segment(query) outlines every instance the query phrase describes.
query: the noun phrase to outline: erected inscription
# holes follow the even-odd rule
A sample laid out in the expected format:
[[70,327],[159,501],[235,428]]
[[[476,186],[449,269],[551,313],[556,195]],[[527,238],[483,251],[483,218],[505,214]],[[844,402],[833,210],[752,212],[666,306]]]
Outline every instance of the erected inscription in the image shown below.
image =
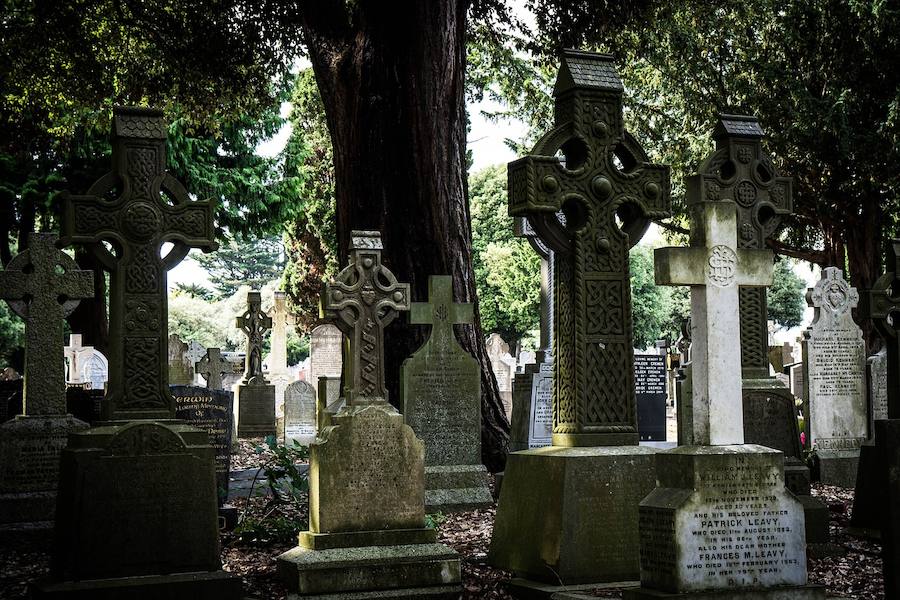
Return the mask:
[[336,326],[329,324],[323,324],[313,329],[310,335],[310,381],[313,386],[317,386],[319,377],[340,377],[342,368],[342,356],[343,334]]
[[552,445],[552,429],[553,425],[552,410],[553,363],[542,362],[538,373],[534,374],[532,381],[532,392],[531,413],[529,421],[528,446],[534,448]]
[[634,375],[639,435],[641,441],[666,441],[666,411],[667,389],[665,357],[657,355],[634,355]]
[[231,460],[233,408],[233,392],[190,386],[169,386],[176,403],[175,419],[184,420],[195,427],[208,432],[210,445],[215,449],[215,459],[218,497],[221,504],[227,498]]

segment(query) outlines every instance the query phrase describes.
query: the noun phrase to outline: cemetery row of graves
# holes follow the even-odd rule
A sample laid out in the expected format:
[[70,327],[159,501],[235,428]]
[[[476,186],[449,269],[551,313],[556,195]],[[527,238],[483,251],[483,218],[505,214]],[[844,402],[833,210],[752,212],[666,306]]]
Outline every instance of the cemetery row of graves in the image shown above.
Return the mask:
[[[276,293],[272,311],[263,311],[260,293],[252,290],[234,324],[247,337],[244,353],[228,353],[168,334],[166,273],[193,248],[215,250],[212,203],[194,200],[165,170],[166,128],[160,111],[117,107],[113,120],[113,170],[83,194],[66,196],[59,233],[36,233],[0,275],[0,295],[26,323],[26,360],[21,380],[3,382],[5,421],[0,428],[0,532],[13,548],[48,539],[49,568],[26,586],[31,598],[242,598],[282,594],[315,599],[508,597],[571,600],[607,595],[631,600],[741,598],[766,599],[843,597],[824,573],[862,547],[882,562],[867,561],[865,598],[900,598],[900,371],[893,296],[900,241],[893,242],[887,271],[871,290],[855,290],[836,268],[827,268],[807,297],[816,315],[797,353],[770,344],[765,288],[772,283],[774,256],[765,243],[792,208],[792,179],[777,172],[762,146],[763,126],[751,115],[721,115],[712,135],[717,148],[688,181],[691,245],[655,250],[656,284],[691,287],[691,320],[672,353],[634,354],[627,255],[652,220],[666,217],[670,207],[669,168],[649,163],[638,141],[623,130],[621,82],[608,55],[567,51],[555,87],[557,126],[509,168],[509,212],[545,264],[539,349],[520,366],[496,333],[485,343],[512,430],[505,472],[489,475],[481,459],[481,380],[479,364],[458,342],[453,329],[473,324],[473,305],[456,301],[451,275],[429,274],[428,298],[415,298],[382,260],[383,242],[378,231],[354,231],[343,270],[321,290],[324,322],[311,332],[310,358],[301,375],[287,366],[286,337],[293,324],[284,293]],[[298,489],[304,505],[291,546],[252,554],[278,584],[260,589],[228,561],[235,549],[220,540],[242,526],[234,504],[252,508],[254,488],[269,499]],[[106,356],[63,332],[63,319],[93,291],[92,277],[60,248],[89,247],[110,273],[110,348]],[[386,372],[384,354],[394,320],[401,317],[431,333],[396,373]],[[886,351],[870,358],[851,312],[857,308],[885,340]],[[251,458],[267,437],[283,469],[267,473]],[[853,507],[838,528],[825,490],[837,490]],[[387,397],[387,378],[400,379],[399,411]],[[174,243],[168,255],[159,257],[163,242]]]

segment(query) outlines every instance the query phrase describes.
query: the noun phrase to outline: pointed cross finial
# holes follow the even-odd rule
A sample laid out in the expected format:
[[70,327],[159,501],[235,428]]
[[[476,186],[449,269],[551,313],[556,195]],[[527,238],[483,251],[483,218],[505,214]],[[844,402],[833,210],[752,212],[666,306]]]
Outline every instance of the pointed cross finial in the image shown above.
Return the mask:
[[93,297],[93,272],[80,270],[74,260],[56,247],[57,238],[55,234],[29,233],[27,249],[14,257],[0,274],[0,298],[6,300],[12,310],[25,320],[25,334],[24,413],[30,415],[66,413],[64,364],[60,361],[64,346],[63,319],[73,311],[81,299]]

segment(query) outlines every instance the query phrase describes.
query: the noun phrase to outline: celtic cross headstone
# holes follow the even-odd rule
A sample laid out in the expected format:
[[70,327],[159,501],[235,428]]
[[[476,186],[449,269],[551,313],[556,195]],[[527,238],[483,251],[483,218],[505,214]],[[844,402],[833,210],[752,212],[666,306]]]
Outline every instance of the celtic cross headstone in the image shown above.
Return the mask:
[[772,284],[772,251],[738,248],[736,232],[736,209],[734,203],[701,201],[691,205],[692,217],[691,248],[661,248],[655,250],[655,278],[658,285],[691,285],[692,361],[692,416],[693,444],[709,445],[744,444],[741,380],[734,375],[739,372],[739,355],[734,352],[734,341],[739,338],[739,286],[764,286]]
[[[628,251],[642,237],[651,219],[666,216],[669,211],[669,167],[651,164],[636,140],[624,130],[622,112],[623,86],[609,56],[567,50],[553,93],[556,99],[555,128],[543,136],[530,155],[509,164],[509,215],[527,218],[539,237],[554,253],[554,434],[554,445],[579,446],[638,444],[633,377],[632,319]],[[558,150],[565,156],[563,161],[555,154]],[[565,223],[556,215],[562,211]]]
[[272,319],[261,309],[261,294],[257,291],[250,291],[247,296],[247,308],[245,312],[236,318],[236,327],[242,331],[247,338],[246,348],[245,369],[243,384],[256,383],[263,385],[267,383],[263,370],[262,359],[263,340],[265,333],[272,328]]
[[271,347],[269,362],[269,374],[285,373],[287,369],[287,353],[286,349],[288,329],[296,323],[294,315],[289,312],[287,306],[287,293],[277,290],[274,294],[274,304],[269,313],[272,322]]
[[887,419],[900,419],[900,333],[900,294],[897,293],[900,270],[900,239],[895,239],[890,241],[890,251],[887,255],[886,272],[873,284],[872,289],[864,293],[862,299],[861,313],[871,320],[876,330],[885,342],[887,358]]
[[195,370],[199,374],[206,380],[207,388],[218,390],[224,389],[223,384],[223,375],[232,372],[232,365],[222,357],[220,348],[211,347],[207,349],[206,354],[195,363]]
[[384,328],[396,318],[400,311],[410,310],[410,285],[397,282],[392,272],[381,263],[382,245],[380,231],[353,231],[351,235],[350,256],[351,263],[338,274],[334,281],[325,286],[323,304],[325,312],[350,340],[349,367],[346,371],[347,381],[345,385],[347,405],[387,402],[387,392],[384,381]]
[[[185,257],[192,247],[210,251],[217,247],[214,236],[212,203],[205,201],[192,201],[184,187],[166,170],[166,127],[160,111],[138,108],[116,108],[113,120],[113,170],[98,180],[85,195],[67,195],[64,200],[62,239],[64,244],[83,244],[110,273],[109,328],[109,381],[102,415],[109,420],[149,419],[169,419],[174,415],[175,403],[168,389],[167,291],[166,273]],[[164,258],[160,256],[162,245],[167,242],[174,244]]]

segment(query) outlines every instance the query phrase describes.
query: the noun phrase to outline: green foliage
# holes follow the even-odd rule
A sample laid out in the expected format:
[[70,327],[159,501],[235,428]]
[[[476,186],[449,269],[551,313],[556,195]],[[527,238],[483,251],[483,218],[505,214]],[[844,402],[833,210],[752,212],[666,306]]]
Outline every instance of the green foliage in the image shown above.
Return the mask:
[[310,336],[299,336],[293,331],[289,331],[287,339],[287,361],[288,365],[296,365],[309,357],[310,351]]
[[24,324],[23,320],[12,312],[9,308],[6,302],[0,301],[0,362],[0,370],[8,364],[13,358],[13,353],[24,347]]
[[670,312],[670,302],[671,292],[669,288],[655,285],[653,259],[653,252],[651,248],[644,246],[636,246],[631,249],[629,258],[631,277],[632,308],[633,318],[633,346],[637,348],[648,348],[665,334],[664,327]]
[[206,347],[218,347],[224,349],[229,349],[229,345],[225,334],[226,328],[234,328],[234,314],[225,311],[223,303],[211,302],[200,297],[179,293],[172,296],[169,300],[169,312],[168,321],[170,334],[177,334],[182,340],[195,341]]
[[524,239],[514,237],[513,219],[507,215],[506,169],[504,164],[487,168],[470,176],[469,187],[470,210],[472,223],[473,261],[483,331],[498,332],[503,338],[511,343],[521,340],[530,330],[539,329],[540,290],[540,258]]
[[215,289],[215,299],[221,299],[234,294],[242,286],[246,285],[253,289],[259,289],[272,280],[280,279],[284,270],[283,247],[278,239],[258,238],[247,240],[229,236],[220,245],[219,250],[208,254],[198,254],[195,259],[206,270]]
[[802,324],[806,307],[805,296],[806,282],[793,271],[793,261],[784,257],[775,263],[773,285],[767,289],[768,311],[768,318],[784,328],[792,328]]
[[195,283],[190,283],[178,282],[173,291],[173,296],[186,295],[190,297],[210,302],[214,300],[214,296],[213,292],[201,284]]
[[432,529],[437,529],[441,524],[447,520],[447,516],[440,512],[435,513],[429,513],[425,515],[425,527]]

